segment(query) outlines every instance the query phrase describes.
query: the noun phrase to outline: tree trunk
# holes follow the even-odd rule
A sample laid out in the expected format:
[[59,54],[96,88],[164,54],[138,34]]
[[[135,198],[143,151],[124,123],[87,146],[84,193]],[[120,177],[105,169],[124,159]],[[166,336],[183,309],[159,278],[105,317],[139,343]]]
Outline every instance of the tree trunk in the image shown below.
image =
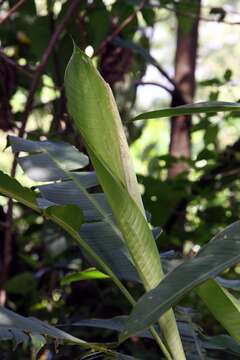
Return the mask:
[[[192,104],[195,90],[195,73],[197,53],[198,37],[198,29],[201,0],[193,0],[190,5],[189,0],[182,0],[176,11],[178,24],[175,63],[175,78],[176,88],[173,94],[172,101],[172,105],[173,107],[190,103]],[[179,116],[171,118],[171,130],[170,147],[169,152],[173,157],[190,159],[191,155],[191,139],[190,135],[191,121],[191,116]],[[188,170],[188,164],[183,160],[173,165],[169,170],[169,177],[172,178],[181,173]]]

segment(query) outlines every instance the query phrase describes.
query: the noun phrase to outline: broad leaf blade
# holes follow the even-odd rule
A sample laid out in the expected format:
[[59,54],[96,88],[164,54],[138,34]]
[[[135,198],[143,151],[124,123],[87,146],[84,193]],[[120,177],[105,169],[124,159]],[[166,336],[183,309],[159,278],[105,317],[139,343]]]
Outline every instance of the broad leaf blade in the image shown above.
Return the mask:
[[159,110],[152,111],[143,113],[139,115],[132,119],[132,121],[138,120],[155,119],[166,117],[172,117],[182,115],[188,115],[202,113],[210,113],[236,111],[240,111],[240,103],[223,102],[219,101],[215,101],[211,102],[202,102],[186,105],[170,108],[163,108]]
[[[83,220],[82,211],[74,205],[70,205],[58,206],[49,202],[44,212],[48,219],[52,221],[57,224],[72,236],[79,244],[90,256],[91,258],[95,260],[98,265],[114,279],[114,273],[109,267],[89,245],[79,234],[79,228]],[[42,212],[42,209],[37,206],[37,203],[35,193],[30,190],[23,187],[14,179],[0,171],[0,193],[5,196],[12,198],[38,212]],[[47,201],[43,199],[45,202]]]
[[203,284],[196,289],[198,294],[207,306],[211,312],[214,316],[228,332],[234,339],[240,342],[240,302],[231,294],[219,284],[213,280],[209,280]]
[[69,204],[70,205],[56,205],[48,207],[44,212],[45,216],[50,216],[50,218],[55,217],[59,220],[58,221],[66,224],[74,230],[78,232],[84,220],[83,214],[81,210],[78,206]]
[[[139,282],[139,278],[123,240],[120,232],[116,227],[112,220],[112,212],[103,193],[97,193],[89,194],[85,189],[96,184],[96,174],[86,173],[77,173],[74,168],[82,163],[81,152],[78,160],[74,148],[70,146],[70,152],[73,150],[75,163],[65,164],[66,159],[68,158],[64,151],[69,149],[68,144],[48,141],[46,147],[46,142],[36,141],[36,146],[34,141],[9,136],[9,142],[14,151],[24,151],[25,153],[30,151],[30,155],[24,157],[30,164],[27,170],[36,169],[42,169],[43,171],[35,171],[34,176],[39,180],[43,180],[42,172],[47,180],[65,180],[60,182],[50,183],[38,187],[43,198],[37,198],[39,208],[45,211],[45,215],[53,219],[61,226],[70,231],[75,237],[82,223],[82,210],[85,221],[95,221],[92,223],[87,223],[82,226],[80,232],[77,236],[79,241],[84,242],[94,251],[96,255],[104,261],[118,278],[133,281]],[[58,150],[63,155],[61,163],[55,155],[55,154]],[[46,162],[42,161],[41,156],[44,156]],[[34,167],[31,162],[34,155]],[[64,150],[60,151],[59,149],[62,145]],[[70,172],[65,169],[74,170]],[[96,262],[92,265],[97,266]],[[91,263],[93,259],[89,259]]]
[[[40,190],[42,196],[49,201],[54,203],[63,205],[68,204],[73,204],[79,207],[83,211],[84,217],[86,221],[94,221],[103,219],[103,215],[98,211],[94,205],[89,199],[77,186],[73,181],[63,181],[65,182],[46,184],[48,185],[42,185],[37,188]],[[112,211],[107,202],[106,197],[103,193],[92,193],[91,196],[105,212],[107,214],[110,216],[112,215]]]
[[232,266],[240,260],[240,222],[235,222],[212,239],[199,253],[195,258],[187,261],[176,268],[166,276],[156,288],[150,291],[142,297],[134,308],[128,320],[125,331],[121,334],[121,341],[136,333],[148,327],[155,322],[158,317],[163,315],[165,311],[178,302],[182,296],[195,287],[210,278],[214,277],[228,267]]
[[[13,152],[29,152],[33,155],[27,156],[19,157],[18,161],[26,174],[34,181],[51,181],[66,178],[66,171],[79,169],[85,167],[89,161],[87,156],[79,152],[76,148],[69,144],[63,142],[41,141],[33,141],[24,139],[14,136],[9,136],[8,141],[11,145]],[[61,168],[58,167],[53,159],[62,164]]]

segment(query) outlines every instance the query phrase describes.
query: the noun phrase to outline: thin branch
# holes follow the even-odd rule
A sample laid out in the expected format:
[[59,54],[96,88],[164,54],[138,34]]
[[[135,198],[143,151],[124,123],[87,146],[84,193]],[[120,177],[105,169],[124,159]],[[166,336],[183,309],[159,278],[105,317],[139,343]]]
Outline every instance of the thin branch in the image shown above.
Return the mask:
[[168,87],[163,84],[159,83],[160,82],[146,81],[148,82],[140,81],[136,81],[135,84],[135,86],[145,86],[147,85],[160,87],[161,88],[168,92],[170,94],[174,93],[173,92],[173,90],[168,88]]
[[[225,19],[213,19],[205,17],[200,15],[198,18],[201,21],[207,22],[222,23],[228,25],[240,25],[240,21],[233,22],[224,20]],[[194,13],[190,12],[186,12],[180,11],[176,9],[170,7],[166,5],[167,6],[160,6],[163,8],[178,15],[187,17],[195,19],[196,17],[196,15]]]
[[0,56],[6,63],[15,68],[20,72],[26,76],[32,79],[34,78],[33,72],[32,72],[28,70],[24,67],[20,65],[11,58],[9,57],[0,49]]
[[64,30],[67,23],[69,21],[77,7],[80,1],[81,0],[73,0],[70,5],[65,15],[57,26],[55,31],[52,36],[48,45],[36,70],[36,73],[32,82],[25,108],[22,118],[22,127],[19,133],[19,137],[23,136],[25,132],[26,123],[33,104],[34,98],[35,93],[37,89],[42,75],[44,71],[50,57],[54,49],[56,43]]
[[13,7],[9,9],[9,10],[0,20],[0,25],[1,25],[6,21],[7,21],[10,16],[15,12],[24,4],[26,0],[19,0]]
[[119,25],[107,38],[103,41],[95,52],[95,55],[101,53],[104,48],[118,35],[133,21],[139,11],[142,10],[147,0],[142,0],[141,2],[131,14],[120,24]]

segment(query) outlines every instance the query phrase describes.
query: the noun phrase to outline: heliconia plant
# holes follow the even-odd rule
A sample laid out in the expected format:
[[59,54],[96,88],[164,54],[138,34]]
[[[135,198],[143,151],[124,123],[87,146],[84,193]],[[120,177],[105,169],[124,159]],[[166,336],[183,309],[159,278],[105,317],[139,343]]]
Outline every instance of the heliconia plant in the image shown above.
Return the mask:
[[[64,277],[63,282],[79,281],[83,278],[105,279],[110,278],[129,302],[132,308],[130,315],[107,320],[98,319],[82,322],[77,326],[97,326],[111,329],[120,332],[118,344],[95,344],[79,339],[35,319],[24,318],[0,306],[0,339],[18,339],[19,342],[36,337],[40,348],[45,342],[47,337],[69,344],[77,344],[92,355],[96,352],[101,353],[104,359],[134,359],[119,353],[115,348],[131,336],[136,335],[154,339],[159,346],[164,357],[169,360],[183,360],[189,358],[183,346],[186,340],[183,334],[181,321],[176,321],[172,307],[177,304],[186,293],[194,289],[215,317],[228,332],[234,342],[239,342],[240,314],[239,303],[215,277],[220,273],[240,261],[240,221],[232,224],[217,235],[194,257],[184,262],[168,273],[164,274],[161,258],[154,238],[155,230],[150,228],[147,215],[144,209],[124,130],[112,92],[87,55],[74,44],[74,50],[65,73],[65,87],[69,113],[73,120],[77,131],[81,134],[88,156],[80,152],[70,144],[48,141],[33,141],[12,136],[7,139],[14,153],[28,153],[17,160],[25,173],[33,180],[42,183],[38,187],[39,193],[23,187],[17,181],[0,171],[0,193],[21,203],[36,211],[65,230],[82,248],[84,252],[94,263],[95,269]],[[182,107],[159,110],[140,115],[133,120],[181,114],[239,110],[239,104],[213,102],[215,103],[200,103]],[[122,280],[143,284],[144,295],[136,301]],[[100,183],[103,192],[93,193],[88,190]],[[89,163],[89,157],[94,168],[94,172],[82,171]],[[204,348],[204,343],[199,337],[198,342]]]

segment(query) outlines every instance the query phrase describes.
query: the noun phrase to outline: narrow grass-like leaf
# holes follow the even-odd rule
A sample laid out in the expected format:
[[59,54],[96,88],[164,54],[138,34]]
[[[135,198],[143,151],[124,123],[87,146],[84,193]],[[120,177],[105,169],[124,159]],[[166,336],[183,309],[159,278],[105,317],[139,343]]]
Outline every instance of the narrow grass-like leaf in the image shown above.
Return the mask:
[[216,101],[210,102],[202,102],[186,105],[170,108],[163,108],[158,110],[147,112],[140,114],[131,120],[132,121],[140,120],[155,119],[166,117],[172,117],[182,115],[188,115],[202,113],[210,113],[223,112],[236,111],[240,111],[240,103],[236,103]]
[[167,275],[157,287],[146,294],[140,299],[129,317],[125,330],[121,335],[121,342],[130,336],[148,327],[155,322],[156,318],[164,314],[164,312],[179,301],[183,295],[198,285],[210,278],[214,277],[227,268],[237,263],[240,259],[240,222],[235,222],[217,235],[200,251],[196,257],[186,261]]
[[[120,230],[133,259],[140,276],[147,291],[156,286],[163,276],[159,254],[153,237],[147,222],[135,174],[133,168],[126,139],[117,108],[110,88],[104,81],[94,67],[90,59],[75,46],[73,54],[66,69],[65,82],[69,111],[75,122],[76,127],[82,135],[90,157],[94,166],[100,183],[106,195]],[[161,326],[166,341],[174,358],[180,360],[185,358],[173,313],[169,311],[161,320]]]
[[204,283],[196,289],[197,293],[204,302],[214,316],[228,332],[234,339],[240,342],[240,302],[231,294],[219,284],[214,280],[211,279]]

